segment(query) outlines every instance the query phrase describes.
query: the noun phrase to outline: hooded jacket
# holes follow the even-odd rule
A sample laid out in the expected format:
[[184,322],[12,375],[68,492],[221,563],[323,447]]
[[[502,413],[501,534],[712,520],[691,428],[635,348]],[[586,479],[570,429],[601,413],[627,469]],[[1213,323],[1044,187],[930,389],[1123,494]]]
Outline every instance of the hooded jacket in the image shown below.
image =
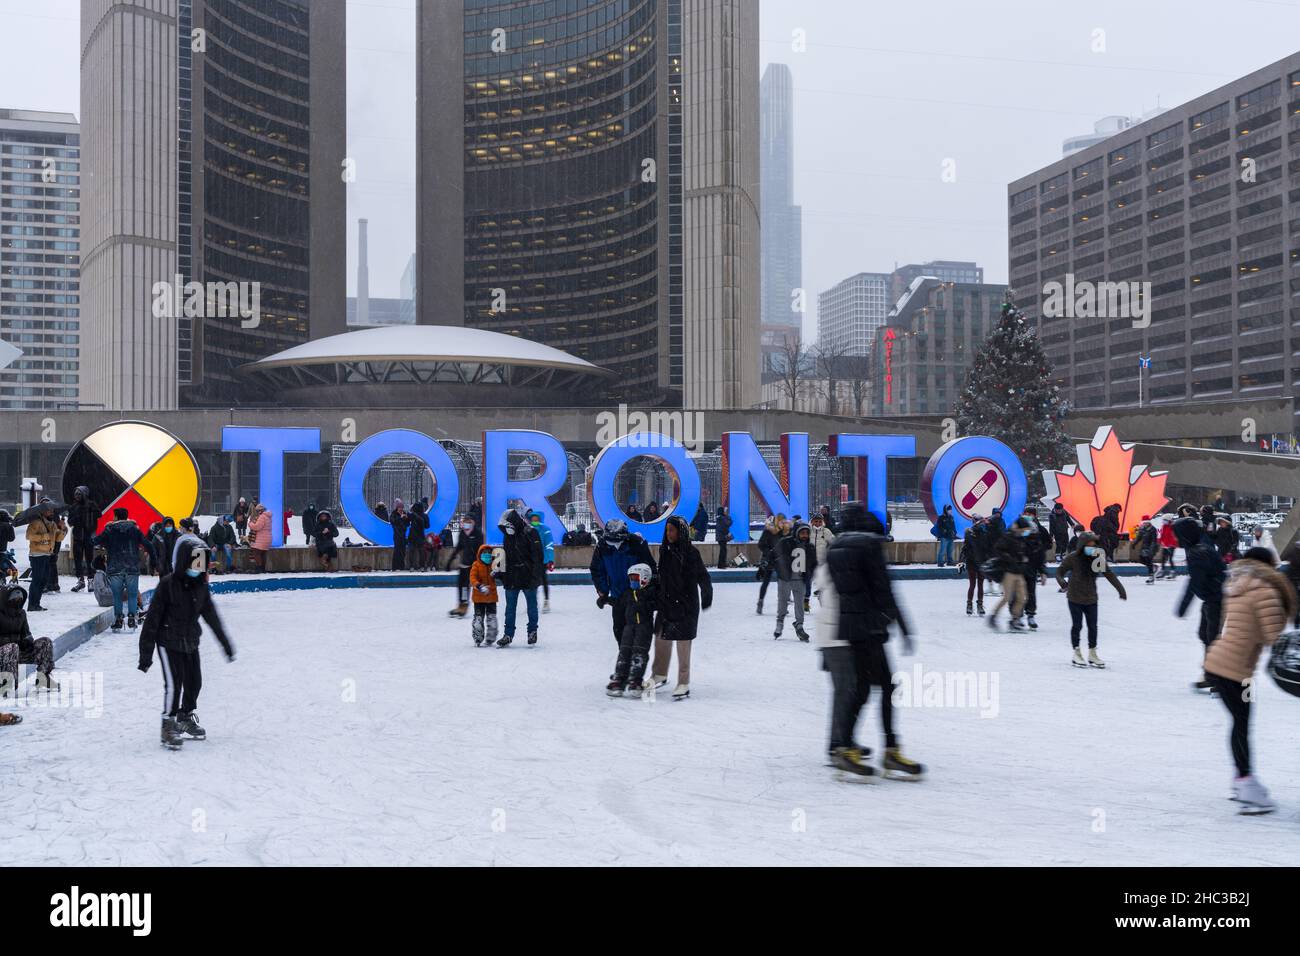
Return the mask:
[[118,574],[137,574],[140,568],[139,552],[142,548],[149,556],[151,561],[157,560],[152,547],[141,531],[136,522],[128,518],[111,522],[105,526],[104,531],[93,539],[93,546],[105,548],[106,554],[106,573],[111,576]]
[[612,601],[618,599],[627,589],[627,576],[629,568],[638,563],[646,563],[657,576],[657,565],[649,546],[641,535],[629,532],[623,540],[618,542],[609,541],[608,536],[602,536],[594,549],[589,569],[597,592],[606,596]]
[[1177,616],[1185,615],[1193,597],[1199,598],[1204,604],[1214,607],[1221,605],[1225,568],[1224,563],[1213,546],[1205,540],[1199,520],[1191,517],[1185,517],[1174,521],[1174,532],[1179,544],[1185,551],[1189,578],[1187,586],[1176,608]]
[[691,523],[694,541],[703,541],[707,535],[709,524],[709,518],[706,510],[703,504],[699,504]]
[[732,519],[720,507],[717,511],[715,521],[715,539],[719,544],[729,542],[731,539],[730,529],[732,525]]
[[[497,586],[489,564],[482,561],[484,555],[491,557],[494,549],[491,545],[483,544],[478,548],[476,558],[469,571],[472,600],[474,604],[495,604],[498,600]],[[488,592],[480,594],[479,587],[486,586]]]
[[98,504],[91,500],[89,487],[83,485],[76,488],[68,510],[67,523],[74,540],[82,540],[95,534],[101,512]]
[[1242,683],[1253,676],[1263,647],[1274,643],[1296,612],[1296,594],[1284,575],[1260,561],[1244,558],[1233,562],[1227,573],[1223,593],[1224,597],[1222,624],[1219,636],[1207,649],[1204,665],[1207,672]]
[[150,603],[139,641],[139,669],[147,671],[153,659],[155,645],[174,652],[194,653],[198,650],[201,636],[200,618],[206,622],[228,657],[233,660],[234,650],[212,602],[206,574],[191,578],[186,572],[195,551],[192,541],[182,541],[177,557],[179,571],[161,578]]
[[[776,550],[777,571],[779,580],[788,581],[799,579],[814,569],[817,562],[816,547],[812,540],[810,526],[802,522],[795,522],[790,533],[779,540]],[[807,541],[801,540],[800,536],[805,530],[810,534]]]
[[814,545],[816,553],[816,560],[819,565],[825,562],[827,552],[835,537],[834,533],[823,523],[822,527],[811,526],[811,539]]
[[690,529],[682,517],[674,515],[666,520],[677,528],[679,540],[670,543],[666,538],[660,546],[656,578],[658,582],[657,628],[662,630],[662,636],[669,640],[693,640],[697,634],[699,613],[711,606],[713,595],[711,578],[698,550],[690,539]]
[[[1083,552],[1085,547],[1099,544],[1097,536],[1086,531],[1080,538],[1075,550],[1064,556],[1055,573],[1057,583],[1067,589],[1067,598],[1070,603],[1081,605],[1094,605],[1098,603],[1097,574],[1092,568],[1093,558]],[[1115,589],[1122,599],[1127,597],[1124,586],[1107,564],[1102,574]]]
[[[16,585],[9,585],[0,592],[0,646],[8,644],[17,644],[21,653],[29,653],[33,650],[34,642],[25,609],[28,591]],[[22,600],[15,605],[10,605],[9,596],[15,593],[21,596]]]
[[[545,565],[541,536],[514,508],[505,511],[497,524],[503,533],[503,547],[505,554],[505,569],[500,579],[506,590],[525,590],[537,588],[543,583],[543,573]],[[513,534],[509,532],[507,528],[514,528]]]
[[1049,531],[1055,541],[1069,540],[1071,527],[1069,516],[1061,505],[1054,505],[1049,517]]
[[883,550],[883,526],[876,516],[866,512],[859,506],[851,504],[845,507],[842,517],[841,531],[828,551],[827,562],[839,602],[840,613],[837,638],[855,645],[874,641],[882,643],[888,640],[888,625],[895,621],[905,635],[909,633],[905,618],[894,597]]

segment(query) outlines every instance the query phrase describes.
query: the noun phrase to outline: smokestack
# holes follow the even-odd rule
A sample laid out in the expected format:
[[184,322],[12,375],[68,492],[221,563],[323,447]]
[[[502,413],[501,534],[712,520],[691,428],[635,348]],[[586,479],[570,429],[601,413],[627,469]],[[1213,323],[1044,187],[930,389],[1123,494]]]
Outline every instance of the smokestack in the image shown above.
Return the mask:
[[362,217],[359,221],[357,294],[356,321],[359,326],[369,326],[369,290],[368,257],[368,220]]

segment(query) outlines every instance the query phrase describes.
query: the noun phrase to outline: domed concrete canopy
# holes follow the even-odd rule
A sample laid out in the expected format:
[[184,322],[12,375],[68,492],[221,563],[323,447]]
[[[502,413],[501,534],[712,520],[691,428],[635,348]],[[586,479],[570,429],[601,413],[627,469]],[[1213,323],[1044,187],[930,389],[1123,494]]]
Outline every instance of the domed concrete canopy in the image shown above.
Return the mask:
[[308,405],[361,404],[392,407],[412,404],[541,405],[575,404],[575,395],[606,388],[604,381],[614,373],[561,350],[519,337],[481,329],[447,326],[407,325],[361,329],[304,343],[241,367],[240,372],[267,381],[284,400]]

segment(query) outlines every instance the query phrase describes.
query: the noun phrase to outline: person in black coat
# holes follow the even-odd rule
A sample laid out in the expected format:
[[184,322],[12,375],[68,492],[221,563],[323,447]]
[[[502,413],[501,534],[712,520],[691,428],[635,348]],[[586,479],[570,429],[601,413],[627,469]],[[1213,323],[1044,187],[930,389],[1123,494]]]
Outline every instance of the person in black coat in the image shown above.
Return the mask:
[[830,505],[822,504],[819,509],[824,521],[824,526],[834,534],[838,534],[838,529],[832,518]]
[[691,522],[691,527],[693,540],[697,542],[703,542],[706,538],[709,526],[709,517],[703,503],[700,503]]
[[627,587],[616,601],[616,608],[624,623],[615,668],[605,692],[610,697],[622,697],[625,693],[639,698],[652,683],[644,677],[653,636],[654,614],[658,598],[658,587],[654,573],[647,564],[639,563],[628,568]]
[[1093,518],[1090,524],[1090,530],[1097,535],[1099,542],[1105,553],[1108,563],[1113,563],[1115,551],[1119,542],[1119,515],[1122,507],[1117,504],[1109,504],[1101,514]]
[[952,547],[956,537],[956,530],[955,519],[951,505],[944,505],[943,511],[938,517],[935,523],[935,535],[938,540],[937,566],[941,568],[953,564]]
[[97,531],[101,511],[99,505],[91,499],[89,486],[76,487],[73,498],[69,505],[67,522],[71,532],[74,569],[78,580],[72,591],[82,591],[86,585],[86,578],[93,576],[92,565],[94,554],[92,540]]
[[1213,532],[1213,543],[1221,559],[1228,563],[1239,558],[1238,549],[1239,541],[1237,532],[1232,526],[1230,518],[1219,516],[1216,520],[1216,526]]
[[1149,515],[1144,515],[1134,538],[1134,544],[1139,560],[1147,568],[1147,584],[1153,584],[1155,579],[1155,561],[1158,548],[1158,535]]
[[626,512],[628,518],[634,521],[641,522],[642,520],[642,514],[635,504],[629,506]]
[[[964,533],[961,557],[968,580],[968,589],[966,603],[966,613],[970,616],[977,607],[979,616],[984,616],[985,612],[983,603],[984,591],[984,578],[982,566],[988,557],[989,542],[988,519],[983,516],[977,516]],[[973,608],[973,601],[977,603]]]
[[[719,506],[716,511],[715,522],[715,539],[718,545],[718,568],[724,570],[727,566],[727,546],[731,538],[732,520],[723,506]],[[748,540],[748,531],[745,538]]]
[[37,671],[36,686],[41,689],[57,691],[60,687],[51,677],[55,665],[53,643],[49,638],[33,638],[24,604],[28,598],[27,591],[17,585],[8,585],[0,593],[0,692],[7,688],[9,693],[16,696],[19,664],[34,664]]
[[1046,583],[1047,553],[1052,544],[1052,538],[1048,530],[1038,522],[1036,509],[1027,505],[1022,514],[1022,519],[1029,524],[1030,534],[1025,538],[1027,556],[1030,563],[1025,575],[1026,595],[1024,609],[1027,623],[1030,629],[1037,629],[1036,617],[1037,607],[1036,591],[1039,583]]
[[797,520],[788,532],[776,544],[775,557],[778,585],[776,620],[774,638],[779,638],[782,632],[784,619],[792,597],[794,602],[794,630],[800,641],[807,642],[809,638],[803,627],[807,593],[805,587],[807,573],[816,566],[816,548],[811,539],[811,530],[809,526]]
[[[457,605],[448,613],[452,616],[464,617],[468,612],[470,597],[470,569],[477,558],[479,548],[484,544],[484,536],[479,523],[470,512],[460,522],[460,530],[448,567],[457,571]],[[450,524],[443,534],[444,547],[450,547],[452,542]]]
[[317,529],[318,516],[319,512],[313,500],[309,502],[302,514],[301,523],[304,534],[304,545],[310,545]]
[[766,522],[758,540],[759,562],[756,577],[760,584],[756,610],[760,616],[763,612],[763,604],[772,577],[776,570],[776,547],[781,538],[788,530],[783,515],[774,515]]
[[8,558],[7,554],[16,538],[16,532],[12,522],[12,517],[7,510],[0,509],[0,579],[8,575],[10,570],[16,570],[16,564]]
[[[1184,549],[1188,574],[1188,583],[1175,611],[1177,617],[1182,618],[1186,613],[1194,596],[1202,601],[1198,627],[1198,637],[1207,651],[1210,644],[1218,638],[1222,608],[1222,591],[1227,569],[1214,546],[1207,538],[1198,518],[1185,516],[1174,521],[1174,532],[1180,546]],[[1194,685],[1200,690],[1207,690],[1213,686],[1207,674],[1203,673],[1201,680]]]
[[139,670],[148,673],[156,653],[162,665],[165,689],[165,703],[162,715],[161,742],[171,749],[179,748],[184,737],[204,740],[206,735],[195,714],[202,681],[199,647],[201,635],[200,619],[207,623],[229,660],[235,660],[235,651],[217,612],[208,586],[206,549],[186,539],[177,550],[174,571],[160,581],[151,600],[139,641]]
[[1055,552],[1055,557],[1058,562],[1068,553],[1071,523],[1068,515],[1060,503],[1056,503],[1053,507],[1049,519],[1048,528],[1052,538]]
[[423,571],[427,569],[425,542],[425,535],[429,527],[429,520],[422,502],[417,502],[412,506],[409,516],[409,523],[406,536],[406,567],[411,570]]
[[594,539],[590,532],[586,530],[585,524],[579,523],[574,530],[567,531],[561,541],[562,546],[571,547],[590,547],[594,545]]
[[336,542],[339,532],[330,512],[326,510],[320,510],[316,515],[316,522],[312,537],[315,539],[315,545],[318,556],[321,560],[323,569],[327,572],[335,571],[334,563],[338,557],[338,551]]
[[513,642],[518,599],[521,593],[525,596],[527,608],[528,644],[535,645],[538,639],[538,589],[542,584],[545,565],[543,544],[540,535],[517,509],[511,508],[504,512],[498,522],[498,527],[503,533],[504,571],[500,573],[500,580],[506,591],[506,608],[503,633],[497,645],[503,647]]
[[1011,630],[1023,630],[1022,616],[1026,599],[1027,579],[1031,569],[1031,560],[1029,552],[1029,539],[1032,533],[1030,523],[1022,517],[1016,519],[1010,528],[993,543],[993,554],[997,562],[1003,593],[999,601],[993,608],[987,619],[990,629],[997,629],[997,615],[1003,606],[1007,606],[1010,617],[1009,626]]
[[699,614],[711,606],[713,595],[711,579],[699,552],[690,539],[690,528],[681,516],[670,516],[665,525],[663,542],[660,546],[658,568],[658,593],[655,648],[652,676],[656,687],[665,685],[675,645],[677,649],[677,686],[673,693],[674,700],[689,696],[691,648],[698,631]]
[[177,529],[175,521],[169,517],[164,517],[161,525],[151,541],[155,554],[155,560],[159,576],[163,577],[172,573],[173,567],[172,559],[176,544],[181,535]]
[[827,551],[828,572],[839,603],[837,645],[824,648],[825,667],[830,671],[834,687],[830,748],[835,767],[868,777],[875,772],[864,760],[869,751],[854,741],[854,728],[874,686],[880,689],[882,727],[886,749],[884,764],[887,771],[917,776],[923,771],[921,765],[903,756],[893,720],[893,670],[885,649],[891,624],[901,629],[906,653],[911,654],[912,643],[907,622],[893,594],[883,548],[885,527],[860,502],[849,502],[843,509],[840,532]]

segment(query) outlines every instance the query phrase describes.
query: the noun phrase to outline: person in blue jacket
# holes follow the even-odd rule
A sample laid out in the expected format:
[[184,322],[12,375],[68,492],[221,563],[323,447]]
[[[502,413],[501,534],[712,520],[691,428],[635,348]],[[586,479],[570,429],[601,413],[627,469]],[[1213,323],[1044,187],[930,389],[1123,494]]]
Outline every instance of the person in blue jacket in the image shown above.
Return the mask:
[[658,567],[647,543],[641,535],[628,532],[625,520],[614,518],[606,522],[604,532],[593,552],[590,568],[593,584],[597,592],[597,606],[602,609],[607,605],[613,605],[613,634],[617,644],[621,641],[625,624],[622,605],[619,599],[628,588],[628,569],[637,564],[647,564],[657,576]]
[[543,604],[543,613],[549,613],[549,582],[548,573],[554,569],[554,547],[553,534],[538,512],[530,510],[528,516],[531,525],[537,531],[542,542],[544,555],[544,563],[542,575],[544,597]]
[[698,506],[690,525],[692,532],[694,541],[699,542],[703,542],[707,535],[709,527],[709,517],[702,501]]

